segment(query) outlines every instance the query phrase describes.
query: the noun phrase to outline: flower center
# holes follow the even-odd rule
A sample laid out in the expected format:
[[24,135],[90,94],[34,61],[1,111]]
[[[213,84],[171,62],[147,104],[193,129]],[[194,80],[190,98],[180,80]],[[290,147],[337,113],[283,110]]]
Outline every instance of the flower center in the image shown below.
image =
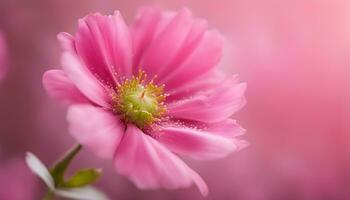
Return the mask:
[[134,75],[131,79],[127,79],[121,84],[117,83],[116,93],[113,97],[114,106],[114,110],[121,116],[125,123],[132,123],[140,128],[144,128],[145,126],[150,125],[157,121],[159,121],[166,111],[164,103],[166,97],[163,92],[164,86],[158,86],[153,83],[153,79],[147,83],[147,75],[141,70],[136,78]]

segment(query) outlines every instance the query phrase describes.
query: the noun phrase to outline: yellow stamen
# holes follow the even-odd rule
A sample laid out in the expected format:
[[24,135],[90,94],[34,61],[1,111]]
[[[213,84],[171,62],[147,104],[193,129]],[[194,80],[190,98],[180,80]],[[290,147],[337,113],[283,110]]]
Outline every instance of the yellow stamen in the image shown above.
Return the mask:
[[166,107],[164,103],[166,96],[163,91],[165,85],[159,86],[153,83],[153,79],[148,82],[147,79],[147,75],[143,71],[139,71],[138,77],[133,76],[129,79],[127,79],[122,83],[117,84],[116,91],[115,95],[113,97],[114,109],[117,114],[119,114],[126,123],[132,123],[141,128],[152,124],[159,121],[161,117],[163,117],[166,112]]

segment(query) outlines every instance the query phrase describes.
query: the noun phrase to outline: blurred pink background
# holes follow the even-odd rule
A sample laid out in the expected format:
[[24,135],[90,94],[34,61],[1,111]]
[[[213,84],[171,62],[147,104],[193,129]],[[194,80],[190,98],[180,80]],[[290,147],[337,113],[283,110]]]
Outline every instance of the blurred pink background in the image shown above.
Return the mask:
[[[250,142],[249,148],[217,161],[202,162],[188,161],[190,165],[200,173],[210,188],[208,199],[265,200],[303,200],[330,199],[335,200],[350,199],[350,89],[350,2],[338,0],[283,1],[273,0],[222,0],[214,1],[193,0],[189,1],[179,0],[128,1],[110,0],[97,1],[89,0],[50,0],[0,0],[0,29],[6,39],[8,75],[0,83],[0,199],[19,200],[37,199],[43,195],[44,186],[24,165],[23,159],[26,151],[34,152],[48,165],[54,161],[60,154],[75,143],[67,131],[65,116],[65,106],[59,104],[48,97],[42,87],[41,78],[44,71],[50,68],[59,68],[60,49],[56,37],[57,33],[63,31],[74,33],[76,29],[77,19],[91,12],[111,13],[115,10],[120,10],[127,21],[131,22],[139,5],[156,5],[162,8],[176,10],[183,7],[189,7],[196,16],[208,19],[211,27],[220,30],[226,37],[226,47],[221,67],[229,73],[238,73],[242,81],[248,82],[247,99],[248,105],[234,117],[248,130],[244,138]],[[98,184],[112,199],[132,200],[137,199],[203,199],[195,187],[172,191],[139,191],[130,181],[114,172],[111,163],[99,159],[84,151],[74,163],[74,167],[103,166],[105,175]],[[5,190],[28,195],[22,196],[5,196]],[[25,176],[28,184],[22,184]]]

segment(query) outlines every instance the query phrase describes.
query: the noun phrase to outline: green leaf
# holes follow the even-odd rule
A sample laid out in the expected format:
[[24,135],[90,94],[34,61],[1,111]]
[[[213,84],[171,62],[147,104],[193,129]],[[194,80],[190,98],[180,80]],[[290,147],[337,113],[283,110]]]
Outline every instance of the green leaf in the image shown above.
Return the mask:
[[64,181],[63,187],[72,188],[85,186],[90,184],[95,181],[101,176],[102,172],[102,169],[88,168],[86,169],[82,169],[78,171],[71,177],[65,182]]
[[82,147],[81,145],[77,145],[71,149],[64,155],[62,159],[61,159],[55,164],[53,168],[51,168],[50,172],[54,180],[56,186],[59,186],[64,183],[64,174],[69,165],[73,159],[78,153],[81,149]]

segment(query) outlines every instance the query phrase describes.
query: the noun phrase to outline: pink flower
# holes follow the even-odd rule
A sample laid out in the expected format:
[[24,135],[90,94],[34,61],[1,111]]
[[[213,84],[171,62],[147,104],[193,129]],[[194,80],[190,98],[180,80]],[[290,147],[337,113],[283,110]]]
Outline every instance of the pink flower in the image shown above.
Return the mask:
[[141,189],[149,189],[164,188],[173,189],[196,184],[203,195],[207,194],[208,188],[200,176],[190,168],[174,153],[202,160],[220,158],[244,147],[246,143],[236,137],[243,134],[245,130],[229,117],[245,105],[244,91],[247,85],[238,82],[237,76],[226,77],[217,70],[216,66],[221,57],[222,39],[220,33],[208,29],[206,20],[192,18],[189,9],[183,9],[178,12],[161,12],[157,9],[147,7],[140,10],[134,22],[128,28],[119,12],[109,16],[93,14],[80,19],[77,33],[74,37],[66,33],[59,33],[58,38],[63,48],[62,65],[63,70],[51,70],[46,72],[43,77],[44,86],[52,97],[69,103],[68,118],[70,132],[78,142],[102,158],[113,159],[118,172],[126,176]]

